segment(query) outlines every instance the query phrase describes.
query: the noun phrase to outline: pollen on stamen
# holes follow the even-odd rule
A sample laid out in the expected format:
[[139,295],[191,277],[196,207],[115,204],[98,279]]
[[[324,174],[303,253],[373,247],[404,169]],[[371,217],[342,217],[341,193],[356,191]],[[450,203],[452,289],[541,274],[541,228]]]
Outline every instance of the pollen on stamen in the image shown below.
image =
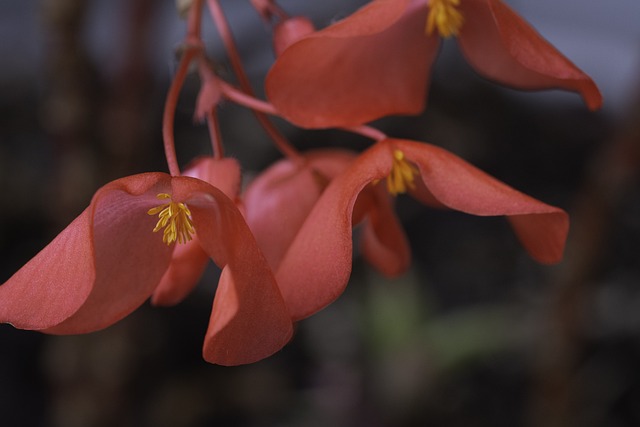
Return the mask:
[[168,198],[169,202],[153,208],[146,212],[150,215],[159,215],[159,220],[152,232],[157,232],[163,229],[163,242],[168,245],[175,243],[185,243],[191,240],[195,230],[191,217],[191,213],[186,204],[179,202],[174,202],[169,194],[165,193],[161,193],[157,195],[157,199],[164,200]]
[[414,178],[419,172],[416,167],[407,161],[402,151],[397,149],[393,151],[393,161],[392,168],[387,178],[387,190],[394,196],[415,188]]
[[464,17],[457,8],[460,4],[460,0],[429,0],[429,11],[425,31],[430,36],[436,28],[441,37],[446,37],[457,36],[464,22]]

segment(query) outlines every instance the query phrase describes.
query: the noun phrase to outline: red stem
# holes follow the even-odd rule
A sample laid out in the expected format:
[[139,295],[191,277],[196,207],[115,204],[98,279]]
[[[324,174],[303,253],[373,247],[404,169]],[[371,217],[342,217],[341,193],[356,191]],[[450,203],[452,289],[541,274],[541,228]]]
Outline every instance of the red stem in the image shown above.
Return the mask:
[[[273,105],[265,101],[261,100],[241,91],[220,79],[218,81],[223,95],[228,99],[238,104],[246,107],[254,111],[272,115],[279,116],[278,112]],[[349,127],[341,127],[340,129],[372,139],[377,142],[389,138],[385,133],[375,128],[364,125]]]
[[176,73],[169,89],[165,103],[163,118],[163,127],[162,125],[164,148],[170,174],[173,176],[180,176],[180,171],[176,155],[174,133],[174,120],[177,103],[180,92],[187,75],[190,63],[197,54],[197,50],[193,48],[187,47],[181,59]]
[[207,111],[206,118],[207,122],[213,151],[214,158],[219,159],[224,158],[224,148],[222,143],[222,139],[220,130],[218,117],[215,108],[213,108]]
[[173,79],[167,94],[164,108],[162,129],[165,154],[168,165],[169,171],[172,176],[180,176],[180,170],[175,147],[174,128],[175,112],[180,92],[185,80],[191,62],[201,49],[201,20],[202,0],[195,0],[190,8],[187,23],[187,34],[185,42],[185,50],[179,64],[178,69]]
[[[218,0],[207,0],[210,13],[223,41],[231,64],[240,85],[243,91],[250,95],[255,95],[244,69],[233,36]],[[260,123],[282,153],[293,160],[300,160],[300,154],[287,140],[261,111],[253,109],[253,112]]]

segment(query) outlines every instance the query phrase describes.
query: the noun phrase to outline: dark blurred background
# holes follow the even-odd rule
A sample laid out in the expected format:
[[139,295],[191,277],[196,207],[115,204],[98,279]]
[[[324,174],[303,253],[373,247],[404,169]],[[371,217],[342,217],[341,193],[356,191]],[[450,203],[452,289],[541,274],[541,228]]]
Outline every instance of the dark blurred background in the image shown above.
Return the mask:
[[[627,427],[640,425],[640,125],[640,4],[633,0],[607,2],[564,0],[509,3],[595,80],[606,98],[603,111],[589,113],[576,95],[554,92],[531,94],[508,90],[478,78],[461,59],[453,43],[446,42],[436,67],[427,111],[420,117],[382,119],[376,124],[391,135],[426,141],[445,147],[517,189],[570,212],[572,224],[565,260],[557,266],[539,266],[526,255],[502,218],[478,218],[454,212],[429,210],[402,195],[397,205],[413,247],[413,269],[397,281],[384,280],[356,257],[352,280],[345,294],[329,308],[299,323],[294,339],[282,352],[254,365],[231,368],[208,365],[200,355],[218,272],[212,266],[195,293],[174,309],[145,306],[113,327],[90,335],[57,337],[0,325],[0,426],[134,426],[138,427],[263,426]],[[2,190],[0,279],[4,282],[85,208],[96,189],[112,179],[139,172],[165,169],[160,130],[163,104],[185,28],[171,0],[97,0],[0,1],[0,182]],[[279,156],[250,113],[227,103],[221,109],[226,153],[240,159],[248,179]],[[245,1],[223,0],[248,71],[258,89],[272,58],[268,30]],[[198,83],[195,75],[188,79],[176,114],[176,138],[181,161],[210,152],[206,128],[191,120]],[[364,1],[289,2],[281,2],[289,12],[310,14],[319,27],[348,15]],[[279,123],[299,149],[327,146],[364,148],[367,142],[338,131],[300,131]],[[205,16],[205,40],[222,76],[232,75],[211,22]]]

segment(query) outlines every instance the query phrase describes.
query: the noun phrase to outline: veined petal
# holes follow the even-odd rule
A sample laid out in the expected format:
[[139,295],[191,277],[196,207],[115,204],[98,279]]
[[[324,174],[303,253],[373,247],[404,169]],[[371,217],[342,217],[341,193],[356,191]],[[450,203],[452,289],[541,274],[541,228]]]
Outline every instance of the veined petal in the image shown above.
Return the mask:
[[280,350],[292,336],[293,329],[292,322],[272,273],[254,238],[234,202],[217,189],[202,181],[187,177],[179,177],[172,180],[173,194],[189,205],[197,235],[204,250],[223,271],[215,297],[210,320],[204,343],[203,356],[208,362],[226,365],[236,365],[258,361]]
[[265,87],[268,98],[287,119],[302,127],[315,128],[358,125],[390,114],[418,114],[424,107],[427,89],[428,71],[437,53],[439,42],[437,37],[427,37],[423,31],[428,10],[424,2],[394,1],[378,0],[372,2],[344,20],[300,40],[289,47],[278,58],[267,76]]
[[[195,287],[203,274],[209,261],[209,256],[200,246],[197,231],[192,241],[177,245],[174,251],[171,263],[162,279],[152,295],[152,303],[156,305],[173,305],[182,301]],[[206,182],[217,188],[234,201],[240,191],[241,179],[240,167],[236,159],[230,158],[217,159],[210,157],[201,157],[193,162],[184,172],[184,176],[194,177]]]
[[464,16],[468,16],[458,38],[461,49],[470,64],[482,75],[495,81],[522,89],[547,89],[554,88],[570,90],[580,94],[589,108],[593,110],[600,108],[602,101],[602,97],[597,87],[590,77],[583,72],[564,56],[516,13],[500,0],[466,0],[460,2],[460,9]]
[[127,177],[113,181],[106,185],[96,192],[89,209],[92,213],[93,241],[95,257],[95,279],[89,296],[73,315],[61,323],[45,330],[45,332],[59,334],[73,334],[90,332],[107,327],[128,315],[146,301],[150,296],[168,267],[173,248],[163,243],[161,236],[152,232],[156,219],[147,214],[148,209],[158,204],[156,195],[165,191],[169,188],[171,176],[160,173],[147,173]]
[[342,172],[355,157],[354,153],[336,150],[323,150],[305,153],[305,165],[299,165],[287,159],[279,161],[263,172],[247,187],[243,197],[246,221],[254,235],[259,246],[265,255],[271,267],[275,270],[304,221],[320,196],[332,178]]
[[563,210],[546,204],[515,190],[483,172],[447,151],[432,145],[406,140],[387,140],[386,143],[404,152],[406,158],[418,166],[423,183],[436,201],[449,208],[478,216],[507,216],[522,244],[532,257],[542,263],[555,263],[561,261],[568,230],[568,215]]

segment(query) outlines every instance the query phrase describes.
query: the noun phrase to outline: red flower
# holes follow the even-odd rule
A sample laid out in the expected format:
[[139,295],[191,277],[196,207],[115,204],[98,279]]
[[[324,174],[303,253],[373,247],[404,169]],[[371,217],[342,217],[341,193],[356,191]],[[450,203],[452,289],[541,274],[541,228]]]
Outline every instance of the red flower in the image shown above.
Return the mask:
[[230,365],[254,362],[270,355],[285,345],[292,335],[292,323],[273,276],[250,231],[234,203],[218,189],[203,181],[189,177],[174,177],[161,173],[147,173],[119,179],[109,183],[96,192],[89,207],[80,215],[47,246],[0,287],[0,322],[6,322],[23,329],[33,329],[56,334],[86,333],[104,328],[120,320],[141,305],[154,291],[170,265],[176,242],[189,241],[195,234],[202,248],[222,269],[203,349],[203,357],[211,363]]
[[[175,247],[170,265],[152,295],[151,300],[152,304],[162,306],[175,305],[184,299],[198,283],[209,261],[210,257],[202,247],[196,233],[191,240]],[[236,160],[231,158],[216,159],[211,157],[204,157],[195,161],[184,171],[183,175],[199,179],[208,183],[220,190],[231,200],[235,200],[239,194],[241,182],[240,166]]]
[[[362,236],[370,252],[363,253],[370,263],[387,274],[400,274],[408,265],[408,249],[404,235],[388,205],[371,198],[372,184],[387,179],[386,187],[393,193],[408,191],[413,196],[429,206],[444,207],[479,216],[506,216],[520,241],[532,257],[542,263],[555,263],[561,259],[568,230],[568,216],[563,210],[545,204],[521,193],[487,175],[456,156],[436,146],[406,140],[388,139],[377,143],[354,160],[345,172],[333,179],[312,210],[291,244],[276,273],[276,277],[285,301],[294,320],[299,320],[316,312],[330,303],[343,292],[351,271],[352,245],[352,225],[364,217],[374,225]],[[366,212],[355,213],[356,200]],[[373,186],[379,193],[386,188],[379,183]]]
[[274,164],[264,171],[250,183],[243,195],[242,201],[247,222],[272,269],[276,269],[289,246],[311,210],[330,181],[334,177],[344,171],[357,155],[348,151],[327,149],[303,154],[303,163],[293,161],[285,158]]
[[430,69],[438,51],[441,37],[456,35],[462,53],[479,74],[506,85],[522,89],[560,88],[580,93],[591,110],[599,108],[603,100],[594,82],[537,33],[531,26],[500,0],[374,0],[347,18],[293,44],[279,56],[266,78],[266,93],[281,114],[299,126],[315,128],[358,125],[390,114],[417,114],[424,109]]

